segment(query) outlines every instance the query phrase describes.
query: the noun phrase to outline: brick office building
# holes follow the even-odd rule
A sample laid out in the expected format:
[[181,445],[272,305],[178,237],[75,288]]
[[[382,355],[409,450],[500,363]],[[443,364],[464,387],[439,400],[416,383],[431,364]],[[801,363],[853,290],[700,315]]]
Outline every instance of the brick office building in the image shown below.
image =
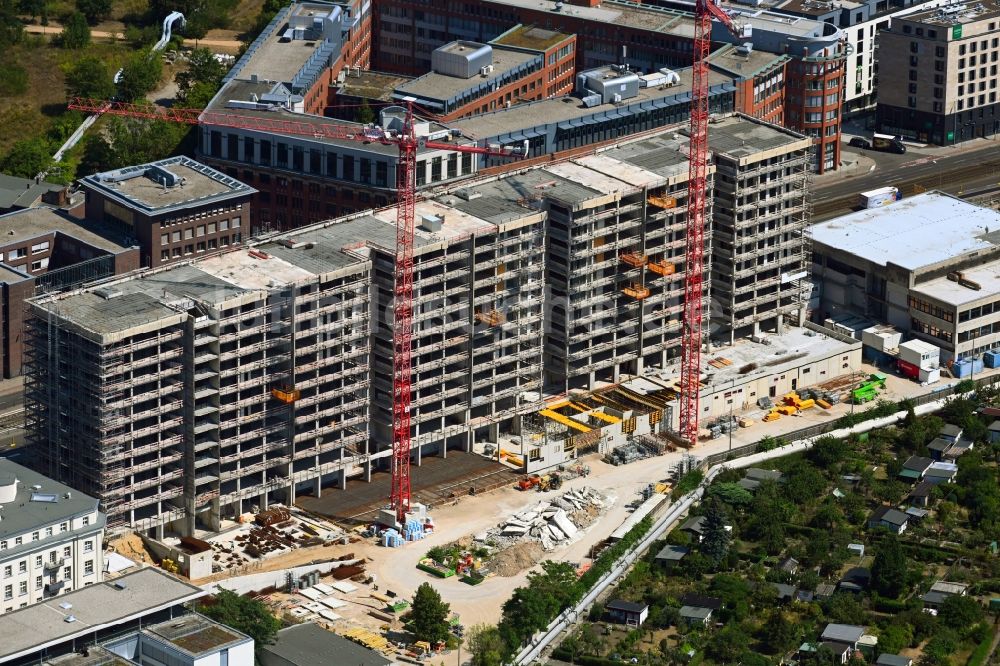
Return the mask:
[[116,234],[48,208],[28,208],[0,216],[0,319],[0,346],[4,379],[22,375],[24,317],[27,310],[24,301],[37,293],[70,287],[90,281],[139,269],[140,250],[136,247],[119,241]]
[[87,194],[86,217],[115,229],[126,241],[140,245],[142,266],[152,267],[238,245],[249,235],[250,203],[255,191],[243,183],[186,157],[174,157],[160,161],[87,176],[79,181]]

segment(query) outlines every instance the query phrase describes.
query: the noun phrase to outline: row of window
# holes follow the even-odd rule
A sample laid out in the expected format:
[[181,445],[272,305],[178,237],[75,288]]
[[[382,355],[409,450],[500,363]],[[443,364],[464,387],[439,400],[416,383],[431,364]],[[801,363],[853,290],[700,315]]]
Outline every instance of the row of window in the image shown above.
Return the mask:
[[949,343],[953,341],[953,335],[950,330],[942,329],[922,321],[915,318],[911,318],[911,329],[924,334],[941,340]]
[[911,309],[928,314],[948,322],[953,322],[954,318],[952,313],[928,302],[910,295],[908,299],[908,304]]
[[[161,261],[166,261],[172,258],[174,259],[215,250],[226,247],[230,245],[230,236],[223,236],[217,239],[213,238],[204,241],[200,241],[194,244],[188,244],[167,249],[161,250]],[[232,235],[232,244],[237,246],[241,241],[241,234],[237,233]]]
[[205,225],[199,225],[196,227],[189,227],[182,230],[175,230],[168,234],[161,234],[161,245],[165,246],[169,244],[204,236],[207,234],[214,234],[218,231],[224,231],[229,229],[231,224],[232,229],[238,229],[241,224],[241,217],[237,216],[229,220],[221,220],[217,222],[210,222]]
[[[13,599],[14,595],[14,588],[13,584],[8,584],[4,586],[4,601],[9,601]],[[92,576],[95,572],[93,560],[89,560],[84,563],[84,576]],[[18,584],[18,596],[24,596],[28,594],[28,581],[20,581]],[[72,567],[66,567],[63,573],[63,581],[72,581]],[[44,585],[44,576],[36,576],[35,581],[35,590],[41,590]],[[57,579],[55,575],[50,577],[50,582],[55,583]]]
[[[69,522],[64,522],[60,524],[59,533],[64,533],[70,530],[70,526]],[[42,533],[40,530],[32,532],[30,542],[39,541]],[[46,538],[53,536],[55,532],[53,526],[45,527],[44,534]],[[23,544],[23,536],[17,536],[13,541],[15,546],[19,546]],[[0,551],[8,549],[8,540],[0,540]],[[82,526],[90,526],[90,516],[85,516],[82,520]]]
[[[28,559],[23,559],[17,563],[17,574],[23,574],[27,573],[28,568]],[[4,565],[3,574],[3,578],[11,578],[14,574],[14,564]],[[90,553],[94,551],[94,543],[91,539],[84,543],[83,552]],[[48,553],[48,559],[49,563],[56,563],[59,557],[57,550],[53,550]],[[41,568],[44,564],[44,559],[42,554],[36,555],[34,564],[35,568]],[[70,558],[72,554],[72,546],[65,546],[62,551],[62,558]]]
[[[7,251],[7,261],[10,262],[28,256],[28,248],[26,246]],[[50,246],[49,240],[39,243],[33,244],[30,249],[31,254],[38,254],[49,250]]]

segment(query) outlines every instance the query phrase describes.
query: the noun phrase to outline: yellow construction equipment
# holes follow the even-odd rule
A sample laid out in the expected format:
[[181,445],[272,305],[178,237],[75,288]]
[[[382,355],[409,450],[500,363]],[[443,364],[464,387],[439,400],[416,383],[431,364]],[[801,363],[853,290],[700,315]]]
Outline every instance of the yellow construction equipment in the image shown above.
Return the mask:
[[798,410],[795,406],[791,405],[782,405],[777,407],[773,410],[781,414],[787,415],[791,415],[795,414]]
[[639,283],[633,283],[630,287],[623,288],[623,293],[637,300],[642,300],[650,295],[650,290]]
[[486,312],[480,311],[475,312],[475,318],[478,322],[483,323],[489,326],[496,326],[504,322],[504,317],[503,313],[495,309],[492,309]]
[[765,422],[771,422],[780,419],[781,415],[778,411],[772,409],[768,414],[764,416],[762,420]]
[[652,195],[647,198],[648,204],[664,209],[672,209],[677,207],[677,202],[676,198],[667,196],[658,196]]
[[301,391],[288,387],[273,388],[271,391],[272,396],[278,400],[286,404],[293,403],[301,397]]
[[621,253],[620,258],[623,263],[636,268],[644,266],[648,261],[648,256],[646,255],[634,252]]
[[653,262],[648,265],[648,269],[654,273],[663,276],[673,275],[676,271],[676,265],[665,260],[662,260],[658,262]]
[[829,409],[832,407],[831,403],[830,403],[823,399],[818,399],[816,404],[820,406],[821,408],[825,409]]

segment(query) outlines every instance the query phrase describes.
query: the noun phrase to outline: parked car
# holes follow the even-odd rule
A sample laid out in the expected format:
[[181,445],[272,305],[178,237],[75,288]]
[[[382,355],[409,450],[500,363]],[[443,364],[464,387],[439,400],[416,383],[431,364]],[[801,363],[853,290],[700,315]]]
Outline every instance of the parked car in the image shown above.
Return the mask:
[[871,149],[871,144],[867,140],[861,137],[852,137],[849,142],[849,146],[864,149]]

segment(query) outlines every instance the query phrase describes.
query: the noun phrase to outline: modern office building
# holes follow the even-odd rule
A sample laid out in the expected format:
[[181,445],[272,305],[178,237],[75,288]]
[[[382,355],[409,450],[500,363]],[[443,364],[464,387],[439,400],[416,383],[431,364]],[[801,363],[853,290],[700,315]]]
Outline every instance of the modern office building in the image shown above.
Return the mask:
[[240,181],[186,157],[180,156],[154,162],[86,176],[79,181],[87,194],[86,217],[118,232],[125,241],[139,246],[144,267],[156,267],[193,256],[209,254],[242,242],[244,236],[250,236],[251,201],[255,191]]
[[503,108],[510,108],[524,102],[562,96],[573,91],[576,57],[574,36],[532,26],[516,26],[487,44],[465,41],[455,41],[439,47],[432,54],[432,67],[429,72],[397,86],[392,96],[398,103],[412,102],[423,112],[432,114],[435,120],[443,122]]
[[102,582],[104,573],[103,544],[106,517],[98,511],[98,500],[4,458],[0,458],[0,593],[0,613],[4,614],[77,589]]
[[938,346],[942,362],[981,354],[1000,345],[1000,282],[996,279],[1000,268],[1000,213],[939,192],[928,192],[875,209],[860,211],[808,228],[813,247],[813,272],[821,291],[819,321],[848,314],[861,315],[870,323],[887,323],[906,335]]
[[[614,0],[537,3],[520,0],[472,0],[461,3],[440,3],[432,7],[418,0],[386,0],[375,18],[376,50],[372,64],[378,70],[415,75],[431,69],[431,52],[451,40],[466,40],[484,43],[500,35],[513,24],[534,25],[576,35],[577,72],[608,65],[629,65],[635,72],[654,73],[663,67],[681,69],[690,67],[693,26],[693,3],[674,3],[674,9]],[[735,21],[752,25],[751,50],[789,56],[783,78],[785,93],[784,124],[811,137],[815,145],[813,169],[821,173],[839,164],[840,111],[844,93],[844,70],[849,50],[844,32],[836,25],[805,16],[794,16],[758,7],[727,5]],[[713,41],[744,47],[718,22],[713,22]]]
[[1000,132],[1000,104],[997,100],[1000,58],[1000,7],[995,0],[987,0],[977,3],[949,4],[919,11],[894,19],[890,29],[881,33],[880,66],[883,71],[898,72],[897,76],[884,78],[878,88],[877,124],[880,131],[939,145],[951,145],[975,138],[994,135]]
[[38,293],[73,287],[83,283],[137,270],[140,266],[140,249],[122,239],[120,234],[103,225],[81,221],[53,208],[38,207],[19,210],[0,216],[0,282],[0,349],[3,378],[12,378],[22,375],[24,319],[27,313],[26,299]]

